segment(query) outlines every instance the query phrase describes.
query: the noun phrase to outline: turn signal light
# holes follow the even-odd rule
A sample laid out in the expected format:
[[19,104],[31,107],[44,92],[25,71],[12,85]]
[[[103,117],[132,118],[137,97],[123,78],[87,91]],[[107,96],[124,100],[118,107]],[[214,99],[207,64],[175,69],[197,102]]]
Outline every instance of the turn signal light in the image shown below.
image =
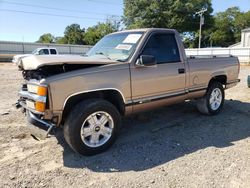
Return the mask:
[[45,103],[41,102],[35,102],[35,110],[39,112],[44,112],[46,107]]
[[38,85],[37,95],[42,96],[46,96],[47,94],[47,87],[39,86]]

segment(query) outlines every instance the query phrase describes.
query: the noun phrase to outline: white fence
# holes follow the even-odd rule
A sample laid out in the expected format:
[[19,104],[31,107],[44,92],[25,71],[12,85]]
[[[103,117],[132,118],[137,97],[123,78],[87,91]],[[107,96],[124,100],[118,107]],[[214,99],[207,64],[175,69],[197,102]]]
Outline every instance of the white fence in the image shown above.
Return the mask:
[[243,47],[241,48],[210,48],[192,49],[186,49],[186,53],[188,56],[203,55],[210,55],[214,56],[219,55],[229,55],[236,56],[238,57],[240,62],[243,63],[250,63],[250,48]]
[[0,42],[0,54],[23,54],[30,53],[37,48],[46,47],[53,47],[57,49],[60,54],[83,54],[87,52],[92,46],[86,45],[76,45],[58,44],[48,44],[38,43],[20,42],[1,41]]
[[[61,55],[62,54],[83,54],[87,52],[92,46],[86,45],[72,45],[62,44],[64,45],[58,44],[52,44],[34,43],[22,42],[18,42],[0,41],[0,54],[21,54],[30,53],[37,48],[44,47],[55,47]],[[242,63],[250,63],[250,48],[244,47],[240,48],[212,48],[190,49],[186,49],[186,53],[188,56],[203,55],[210,55],[214,56],[219,55],[230,55],[237,56]]]

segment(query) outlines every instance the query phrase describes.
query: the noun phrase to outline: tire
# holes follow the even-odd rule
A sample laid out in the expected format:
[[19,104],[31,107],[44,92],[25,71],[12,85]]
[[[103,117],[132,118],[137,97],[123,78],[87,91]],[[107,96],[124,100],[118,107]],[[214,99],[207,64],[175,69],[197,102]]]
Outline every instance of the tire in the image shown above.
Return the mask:
[[220,83],[216,81],[214,81],[209,84],[206,94],[202,97],[203,98],[198,99],[196,105],[199,112],[203,114],[210,115],[214,115],[218,114],[221,110],[224,104],[224,99],[225,95],[223,85]]
[[64,136],[66,141],[73,150],[83,155],[94,155],[102,152],[108,149],[114,142],[117,136],[121,123],[121,118],[119,113],[117,109],[112,104],[107,101],[100,99],[88,99],[77,104],[70,113],[65,122],[64,127]]

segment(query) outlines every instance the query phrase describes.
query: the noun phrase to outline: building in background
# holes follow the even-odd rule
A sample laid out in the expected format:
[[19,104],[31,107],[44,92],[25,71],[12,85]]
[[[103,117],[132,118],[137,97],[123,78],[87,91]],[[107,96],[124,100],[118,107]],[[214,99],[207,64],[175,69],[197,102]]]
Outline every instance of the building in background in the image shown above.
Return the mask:
[[250,47],[250,26],[249,28],[242,30],[241,39],[241,46],[244,47]]
[[243,47],[250,47],[250,27],[248,28],[247,28],[243,30],[242,29],[241,36],[241,42],[235,44],[228,47],[234,48]]

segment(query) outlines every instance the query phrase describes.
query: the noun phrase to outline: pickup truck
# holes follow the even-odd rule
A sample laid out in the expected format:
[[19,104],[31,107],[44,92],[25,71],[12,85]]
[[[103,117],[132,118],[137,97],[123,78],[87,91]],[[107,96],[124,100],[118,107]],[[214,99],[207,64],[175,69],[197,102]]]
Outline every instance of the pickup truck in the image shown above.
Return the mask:
[[45,135],[51,134],[51,130],[62,126],[66,141],[74,151],[84,155],[93,155],[107,150],[114,142],[121,126],[121,117],[188,100],[195,100],[197,104],[197,110],[203,114],[212,115],[218,114],[221,110],[224,102],[224,90],[234,86],[239,82],[239,60],[235,57],[200,56],[187,58],[184,49],[179,33],[175,30],[151,28],[152,29],[143,29],[122,31],[110,34],[101,39],[85,56],[32,56],[22,59],[19,68],[23,73],[25,81],[19,93],[19,103],[26,113],[28,121],[31,127],[39,127],[46,130]]
[[43,48],[38,48],[34,50],[31,54],[22,54],[13,56],[12,63],[13,61],[13,63],[18,65],[20,62],[22,58],[32,55],[57,55],[58,53],[56,48],[49,48],[45,47]]

